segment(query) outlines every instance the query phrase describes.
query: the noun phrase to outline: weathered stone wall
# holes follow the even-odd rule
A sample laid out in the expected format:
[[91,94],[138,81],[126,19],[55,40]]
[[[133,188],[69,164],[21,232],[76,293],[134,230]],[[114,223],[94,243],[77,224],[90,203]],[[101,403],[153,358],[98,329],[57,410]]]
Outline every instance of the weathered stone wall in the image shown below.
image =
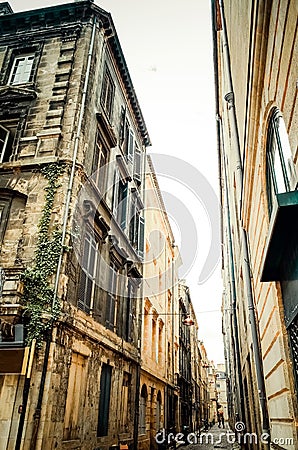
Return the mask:
[[[133,179],[133,163],[126,162],[119,140],[121,112],[124,107],[140,151],[145,152],[144,137],[139,129],[141,119],[136,117],[137,101],[132,90],[128,91],[129,77],[126,67],[117,68],[119,55],[105,34],[101,21],[97,22],[84,110],[81,110],[88,58],[93,28],[89,6],[82,5],[84,13],[79,17],[70,12],[82,7],[78,4],[66,6],[67,14],[59,13],[53,8],[48,20],[52,21],[56,13],[57,23],[50,29],[45,27],[45,16],[41,15],[37,21],[17,22],[14,27],[22,27],[23,42],[6,30],[0,46],[1,77],[0,122],[7,119],[8,108],[2,108],[4,100],[10,109],[16,108],[16,94],[21,98],[18,112],[24,116],[19,132],[19,139],[10,160],[1,164],[0,189],[12,194],[10,213],[4,235],[0,263],[7,272],[33,266],[39,230],[38,224],[44,212],[47,181],[40,171],[47,164],[58,161],[66,164],[55,195],[50,225],[50,232],[56,227],[62,230],[72,159],[77,148],[77,156],[67,224],[65,244],[71,247],[64,253],[58,289],[58,295],[62,302],[62,312],[54,328],[47,367],[40,422],[37,437],[37,448],[44,449],[61,448],[108,449],[112,445],[121,442],[131,445],[134,433],[135,403],[138,396],[137,372],[139,368],[139,317],[141,297],[133,298],[131,340],[125,341],[121,336],[122,330],[108,330],[104,321],[108,269],[99,271],[101,290],[99,302],[89,314],[78,309],[78,286],[81,269],[80,260],[83,234],[88,224],[99,237],[101,257],[109,264],[112,253],[120,262],[120,273],[126,281],[129,274],[142,278],[142,262],[129,240],[128,227],[123,232],[117,224],[111,225],[114,176],[117,165],[116,156],[121,156],[126,167],[130,193],[137,191],[142,203],[142,186]],[[24,376],[0,375],[2,386],[0,394],[0,421],[5,448],[14,448],[19,420],[16,406],[22,403]],[[33,48],[37,56],[35,80],[23,89],[6,85],[12,54],[12,47]],[[36,354],[33,365],[23,435],[22,448],[28,448],[34,431],[34,420],[45,359],[43,346]],[[109,149],[107,183],[110,187],[102,199],[90,179],[96,135],[98,127]],[[97,438],[101,370],[104,363],[112,367],[111,397],[109,411],[109,427],[107,436]],[[105,117],[100,99],[105,63],[109,66],[115,88],[114,108],[111,120]],[[12,277],[6,281],[1,307],[1,317],[8,317],[7,301],[21,303],[21,284],[17,276],[10,291]],[[87,200],[92,200],[94,216],[90,217],[78,201],[82,188],[89,178],[89,183],[85,193]],[[127,418],[121,419],[123,408],[123,385],[125,376],[130,381],[126,387],[129,392]],[[119,323],[123,312],[123,302],[127,295],[127,287],[122,280],[122,296],[117,299]],[[78,232],[77,243],[74,238],[75,228]],[[80,112],[84,116],[80,127]],[[22,315],[21,306],[16,313]],[[80,375],[75,379],[76,369]]]

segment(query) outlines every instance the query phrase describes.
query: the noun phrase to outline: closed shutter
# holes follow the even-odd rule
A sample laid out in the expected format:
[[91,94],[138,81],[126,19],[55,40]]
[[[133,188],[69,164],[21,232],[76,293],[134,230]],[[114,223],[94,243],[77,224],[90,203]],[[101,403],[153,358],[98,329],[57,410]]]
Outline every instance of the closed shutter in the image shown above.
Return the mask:
[[144,258],[144,240],[145,224],[145,220],[143,217],[139,217],[139,222],[138,241],[138,255],[142,258]]
[[121,186],[120,208],[121,213],[120,216],[120,226],[122,230],[124,230],[126,226],[127,207],[128,199],[128,185],[126,182],[125,184]]
[[134,136],[133,132],[130,129],[129,133],[129,137],[128,152],[128,160],[131,162],[135,161],[134,160],[134,149],[135,145]]
[[98,421],[97,436],[99,437],[108,435],[109,414],[110,404],[111,382],[112,371],[112,367],[106,364],[102,364],[102,369],[100,383],[100,397],[99,406]]
[[78,307],[86,312],[90,313],[90,307],[94,281],[94,276],[96,268],[96,255],[97,249],[95,240],[87,232],[84,242],[84,246],[82,258],[82,267],[79,286],[78,289]]
[[134,178],[136,182],[140,184],[141,183],[142,167],[142,153],[137,146],[135,149],[134,174]]

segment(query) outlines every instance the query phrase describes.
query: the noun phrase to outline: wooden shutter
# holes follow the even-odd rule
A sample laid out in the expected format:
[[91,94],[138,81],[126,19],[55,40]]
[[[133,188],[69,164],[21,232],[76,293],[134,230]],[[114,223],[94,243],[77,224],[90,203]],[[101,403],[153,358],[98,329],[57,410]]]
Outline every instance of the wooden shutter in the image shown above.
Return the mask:
[[75,438],[79,436],[79,427],[81,423],[81,419],[83,416],[83,408],[85,396],[87,370],[86,359],[83,355],[73,352],[69,374],[67,396],[64,420],[64,438],[68,439],[71,438]]
[[141,183],[142,169],[142,153],[136,145],[135,150],[134,171],[134,178],[136,182],[140,184]]
[[112,371],[112,367],[106,364],[102,364],[102,369],[100,383],[100,395],[99,406],[98,421],[97,436],[99,437],[108,435],[109,414],[110,404],[111,383]]
[[133,131],[131,130],[129,130],[129,135],[128,152],[128,160],[131,162],[135,161],[134,160],[134,150],[135,144]]
[[145,226],[145,220],[144,218],[140,216],[139,218],[139,222],[138,239],[138,254],[142,259],[144,256],[144,236]]
[[122,230],[124,230],[126,226],[127,207],[128,199],[128,183],[125,183],[125,184],[121,186],[121,196],[120,200],[121,204],[120,211],[121,211],[120,218],[120,226]]

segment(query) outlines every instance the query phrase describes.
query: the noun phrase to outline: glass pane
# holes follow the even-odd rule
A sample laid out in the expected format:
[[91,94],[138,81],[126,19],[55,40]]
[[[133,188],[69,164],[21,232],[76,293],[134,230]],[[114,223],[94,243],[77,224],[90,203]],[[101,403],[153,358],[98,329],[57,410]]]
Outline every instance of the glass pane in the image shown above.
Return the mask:
[[277,140],[275,134],[273,134],[272,141],[272,145],[271,152],[273,161],[273,165],[275,174],[275,177],[277,189],[277,193],[281,193],[286,192],[286,188],[283,171],[282,165],[279,152],[278,149],[278,145]]
[[12,71],[10,82],[15,85],[16,84],[26,83],[30,81],[30,75],[31,75],[34,58],[34,55],[26,55],[28,56],[16,57],[15,59]]
[[293,162],[291,149],[290,146],[287,132],[285,124],[283,118],[280,116],[278,119],[276,124],[279,135],[281,148],[285,166],[286,174],[290,183],[293,178],[296,178],[295,167]]

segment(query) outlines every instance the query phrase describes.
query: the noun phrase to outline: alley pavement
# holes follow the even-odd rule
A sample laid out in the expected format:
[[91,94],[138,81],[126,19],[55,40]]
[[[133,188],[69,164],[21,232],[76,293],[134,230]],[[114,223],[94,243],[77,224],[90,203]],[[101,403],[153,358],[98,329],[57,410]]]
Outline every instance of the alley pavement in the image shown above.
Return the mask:
[[188,439],[190,443],[187,445],[181,445],[177,446],[180,450],[184,449],[191,450],[205,450],[218,449],[233,450],[237,450],[241,447],[235,442],[234,435],[230,429],[229,429],[226,424],[225,428],[220,427],[216,424],[207,431],[202,431],[200,434],[196,433],[192,433],[188,435]]

